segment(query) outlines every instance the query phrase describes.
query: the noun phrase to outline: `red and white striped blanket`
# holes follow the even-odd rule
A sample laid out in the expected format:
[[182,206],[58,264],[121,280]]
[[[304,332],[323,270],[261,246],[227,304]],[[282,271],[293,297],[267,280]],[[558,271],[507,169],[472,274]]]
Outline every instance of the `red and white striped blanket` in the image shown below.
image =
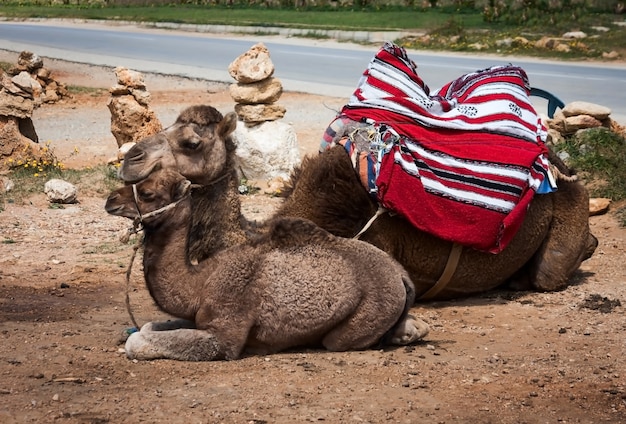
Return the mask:
[[497,66],[464,75],[431,94],[417,73],[417,66],[408,57],[405,50],[391,43],[386,43],[374,57],[361,78],[355,92],[325,133],[321,149],[328,148],[343,137],[345,149],[361,159],[352,162],[361,164],[359,172],[363,182],[384,207],[401,215],[418,228],[441,238],[480,250],[497,253],[504,249],[521,225],[530,202],[536,192],[549,192],[557,188],[549,177],[549,165],[545,143],[546,130],[529,100],[530,87],[527,76],[521,68],[512,66]]

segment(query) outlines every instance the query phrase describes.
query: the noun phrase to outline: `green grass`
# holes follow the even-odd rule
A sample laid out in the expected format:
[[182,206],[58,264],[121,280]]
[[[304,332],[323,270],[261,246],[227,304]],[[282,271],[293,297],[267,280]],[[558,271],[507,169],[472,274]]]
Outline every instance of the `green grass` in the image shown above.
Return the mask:
[[72,85],[67,85],[67,89],[70,94],[88,94],[94,96],[99,96],[103,93],[107,92],[109,90],[102,88],[88,87]]
[[[546,5],[539,4],[536,10],[506,8],[496,18],[480,9],[458,9],[450,6],[424,9],[420,7],[391,7],[347,8],[309,7],[303,9],[241,5],[232,6],[183,4],[160,6],[106,6],[95,4],[49,6],[32,1],[5,1],[0,11],[0,16],[8,18],[70,18],[151,22],[166,22],[207,25],[221,25],[298,28],[307,30],[310,38],[324,38],[319,30],[376,31],[410,31],[419,34],[428,34],[428,41],[418,36],[395,40],[399,44],[408,48],[445,51],[481,52],[567,59],[601,59],[603,54],[614,50],[626,58],[626,27],[615,25],[615,21],[624,21],[622,17],[609,12],[599,12],[589,7],[572,10],[540,9]],[[570,52],[556,52],[552,50],[537,48],[532,44],[543,36],[560,37],[563,33],[580,29],[590,36],[581,41],[563,41],[570,46]],[[522,36],[532,42],[524,45],[517,43],[510,45],[502,44],[501,40]],[[600,26],[609,28],[609,32],[601,32],[592,28]]]
[[[566,152],[569,156],[569,165],[577,170],[578,174],[589,191],[591,197],[607,197],[622,204],[626,197],[626,138],[605,128],[601,127],[582,131],[573,136],[566,138],[565,142],[556,146],[555,150],[559,152]],[[626,225],[626,206],[616,211],[622,226]]]
[[[368,30],[373,31],[379,30],[428,29],[442,25],[451,15],[442,11],[427,11],[420,9],[399,8],[373,11],[355,10],[311,10],[248,8],[229,8],[221,6],[196,6],[190,5],[143,7],[80,7],[25,5],[7,4],[0,9],[0,16],[20,18],[72,18],[139,21],[144,22],[172,22],[176,23],[276,27],[284,27],[312,29]],[[471,27],[481,24],[482,18],[479,13],[463,16],[465,24]]]
[[591,196],[607,197],[617,200],[626,199],[626,139],[605,128],[601,127],[581,131],[577,135],[567,138],[565,142],[558,146],[560,151],[565,151],[569,154],[571,166],[578,170],[590,191]]

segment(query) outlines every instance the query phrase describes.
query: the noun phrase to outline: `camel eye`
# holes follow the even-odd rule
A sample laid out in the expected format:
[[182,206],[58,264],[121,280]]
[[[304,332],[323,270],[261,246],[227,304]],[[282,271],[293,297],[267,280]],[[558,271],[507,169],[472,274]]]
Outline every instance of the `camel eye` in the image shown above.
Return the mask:
[[190,150],[194,150],[198,149],[200,145],[200,141],[197,137],[193,139],[187,139],[185,140],[181,143],[183,148]]
[[144,201],[149,202],[155,200],[155,193],[151,191],[142,191],[140,194],[141,199]]

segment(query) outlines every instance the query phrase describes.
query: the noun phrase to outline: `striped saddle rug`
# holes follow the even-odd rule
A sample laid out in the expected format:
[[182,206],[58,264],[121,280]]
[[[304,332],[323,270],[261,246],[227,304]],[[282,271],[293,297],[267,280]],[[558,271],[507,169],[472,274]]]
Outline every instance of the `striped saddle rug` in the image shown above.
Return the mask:
[[497,253],[506,247],[522,223],[528,207],[535,193],[548,193],[557,189],[549,170],[548,151],[545,145],[546,130],[529,99],[530,87],[526,73],[521,68],[512,66],[496,66],[464,75],[432,93],[418,75],[415,63],[409,59],[404,49],[392,43],[386,43],[374,57],[363,74],[354,93],[324,134],[320,151],[341,143],[351,156],[362,183],[383,207],[402,216],[417,228],[443,239],[486,252]]

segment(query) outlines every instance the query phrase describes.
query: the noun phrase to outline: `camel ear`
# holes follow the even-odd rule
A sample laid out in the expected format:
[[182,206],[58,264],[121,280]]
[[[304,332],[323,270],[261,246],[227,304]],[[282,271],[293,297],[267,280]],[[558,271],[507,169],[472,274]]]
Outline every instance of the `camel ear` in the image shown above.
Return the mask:
[[219,135],[224,138],[232,133],[236,128],[238,117],[235,112],[230,112],[226,114],[219,124]]
[[190,181],[185,179],[185,180],[180,181],[176,186],[174,196],[174,201],[178,200],[182,198],[188,194],[191,188],[191,184],[192,184]]

